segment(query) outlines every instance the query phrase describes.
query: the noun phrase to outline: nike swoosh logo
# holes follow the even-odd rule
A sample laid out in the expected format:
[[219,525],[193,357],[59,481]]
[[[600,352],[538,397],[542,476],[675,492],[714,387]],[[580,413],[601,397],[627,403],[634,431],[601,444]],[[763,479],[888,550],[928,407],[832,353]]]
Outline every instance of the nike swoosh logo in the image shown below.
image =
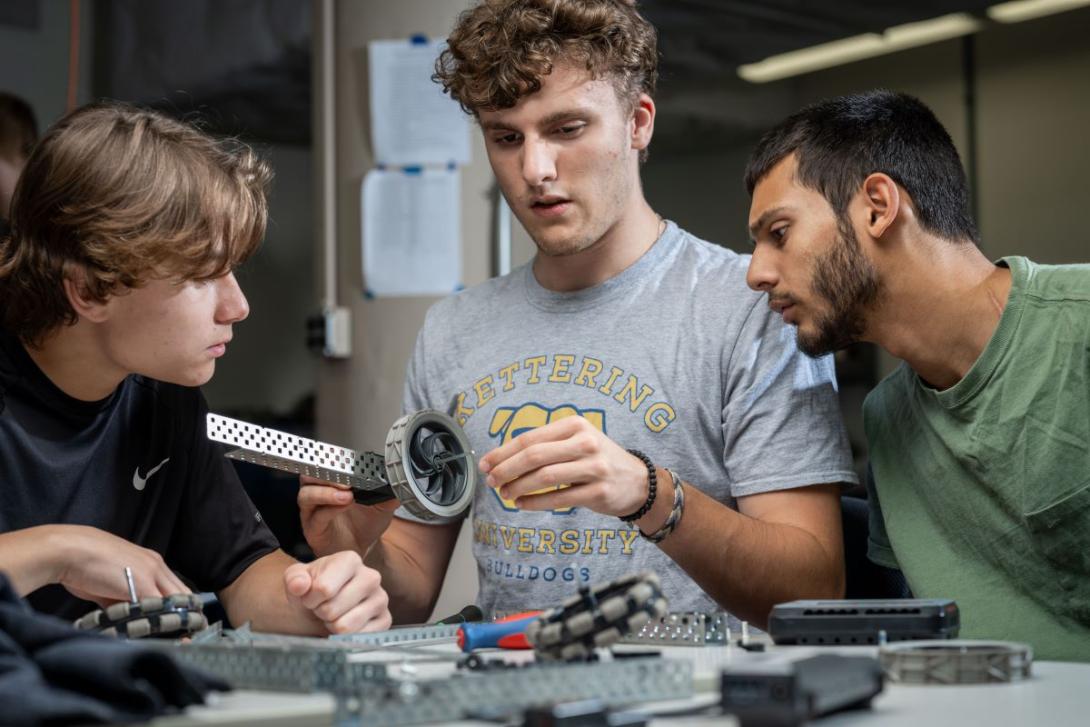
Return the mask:
[[146,476],[141,477],[139,473],[139,465],[134,472],[132,483],[134,487],[137,491],[142,491],[145,487],[147,480],[168,463],[170,458],[168,457],[154,467],[149,470]]

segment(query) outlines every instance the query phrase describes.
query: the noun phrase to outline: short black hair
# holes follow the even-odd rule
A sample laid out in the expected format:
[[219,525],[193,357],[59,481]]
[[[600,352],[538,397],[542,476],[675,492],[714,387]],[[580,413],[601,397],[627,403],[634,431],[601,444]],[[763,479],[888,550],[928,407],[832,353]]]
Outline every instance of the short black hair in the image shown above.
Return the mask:
[[950,240],[978,242],[978,233],[971,214],[968,184],[960,160],[949,134],[926,105],[910,95],[886,90],[875,90],[864,93],[843,96],[813,104],[787,118],[761,138],[746,165],[745,185],[751,197],[757,184],[783,159],[794,153],[797,157],[797,180],[804,186],[822,193],[840,219],[845,216],[848,204],[868,175],[884,172],[906,190],[914,202],[920,224],[928,232]]

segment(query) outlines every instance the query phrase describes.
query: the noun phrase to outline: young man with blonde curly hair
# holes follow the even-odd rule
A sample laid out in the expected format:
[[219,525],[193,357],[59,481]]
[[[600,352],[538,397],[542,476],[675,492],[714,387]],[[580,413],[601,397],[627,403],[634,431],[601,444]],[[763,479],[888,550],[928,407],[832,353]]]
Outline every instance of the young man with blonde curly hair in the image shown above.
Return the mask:
[[379,577],[355,552],[334,553],[304,566],[283,553],[242,489],[230,463],[205,435],[206,404],[197,387],[210,379],[248,305],[232,271],[254,251],[264,235],[269,168],[246,147],[213,140],[189,126],[151,111],[112,104],[81,108],[59,121],[35,148],[15,190],[11,236],[0,241],[0,570],[38,609],[73,619],[101,604],[129,600],[124,568],[131,568],[139,597],[162,596],[198,589],[217,592],[232,622],[251,621],[256,629],[318,634],[388,627],[390,619]]
[[[639,172],[655,128],[656,31],[632,4],[618,0],[485,0],[462,14],[437,65],[437,81],[479,121],[489,159],[506,201],[539,248],[531,264],[438,303],[429,313],[408,370],[404,406],[445,408],[465,427],[487,478],[475,496],[472,527],[484,610],[511,611],[554,605],[583,585],[642,570],[658,572],[673,610],[708,611],[725,608],[741,619],[763,625],[773,603],[804,597],[838,597],[843,591],[843,572],[838,483],[854,478],[837,404],[832,362],[806,358],[796,350],[791,332],[745,283],[747,258],[695,238],[655,213],[643,195]],[[299,493],[306,535],[317,553],[355,547],[383,574],[396,621],[421,620],[433,606],[459,530],[459,523],[424,524],[401,512],[356,506],[334,489],[313,485]]]

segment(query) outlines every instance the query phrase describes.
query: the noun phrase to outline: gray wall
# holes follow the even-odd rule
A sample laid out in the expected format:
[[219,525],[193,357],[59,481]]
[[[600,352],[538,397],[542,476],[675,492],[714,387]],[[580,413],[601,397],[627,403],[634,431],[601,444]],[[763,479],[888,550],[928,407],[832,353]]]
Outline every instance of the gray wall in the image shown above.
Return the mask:
[[[1072,213],[1090,206],[1090,189],[1083,178],[1090,165],[1090,48],[1085,31],[1090,25],[1090,8],[1016,24],[990,26],[976,36],[979,224],[983,235],[983,248],[990,255],[1024,254],[1048,263],[1090,260],[1090,244],[1069,225]],[[643,176],[648,197],[659,212],[683,223],[693,231],[743,251],[746,246],[745,225],[750,201],[741,184],[744,163],[757,136],[751,134],[715,144],[713,153],[702,153],[700,140],[681,150],[674,142],[664,152],[653,150]],[[795,107],[825,97],[883,86],[912,93],[928,103],[947,127],[963,156],[967,139],[960,41],[954,40],[769,84],[786,90],[796,98]],[[708,94],[709,104],[718,97]]]
[[[38,28],[28,28],[0,25],[0,89],[21,96],[34,108],[41,131],[65,113],[68,80],[70,15],[68,2],[61,0],[38,0]],[[85,0],[80,5],[80,73],[77,89],[77,105],[91,100],[91,62],[94,47],[93,20],[94,0]]]
[[315,390],[318,362],[305,345],[306,317],[318,309],[313,275],[315,242],[313,209],[312,154],[309,146],[263,145],[257,148],[274,168],[275,175],[269,201],[269,218],[266,237],[257,254],[241,268],[239,282],[251,305],[250,318],[236,326],[229,354],[218,362],[216,376],[203,388],[212,409],[285,415]]

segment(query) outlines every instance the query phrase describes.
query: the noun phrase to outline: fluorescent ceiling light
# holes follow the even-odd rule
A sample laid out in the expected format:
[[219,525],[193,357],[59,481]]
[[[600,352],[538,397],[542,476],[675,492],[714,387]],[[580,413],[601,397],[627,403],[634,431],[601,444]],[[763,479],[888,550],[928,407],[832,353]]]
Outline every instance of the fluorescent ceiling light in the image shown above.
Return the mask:
[[1002,3],[988,8],[987,13],[988,17],[995,21],[1005,23],[1015,23],[1090,5],[1090,0],[1018,0]]
[[955,13],[932,19],[892,27],[881,33],[864,34],[770,57],[758,62],[739,66],[738,73],[742,79],[755,83],[764,83],[849,63],[970,34],[979,31],[983,25],[981,21],[965,13]]

